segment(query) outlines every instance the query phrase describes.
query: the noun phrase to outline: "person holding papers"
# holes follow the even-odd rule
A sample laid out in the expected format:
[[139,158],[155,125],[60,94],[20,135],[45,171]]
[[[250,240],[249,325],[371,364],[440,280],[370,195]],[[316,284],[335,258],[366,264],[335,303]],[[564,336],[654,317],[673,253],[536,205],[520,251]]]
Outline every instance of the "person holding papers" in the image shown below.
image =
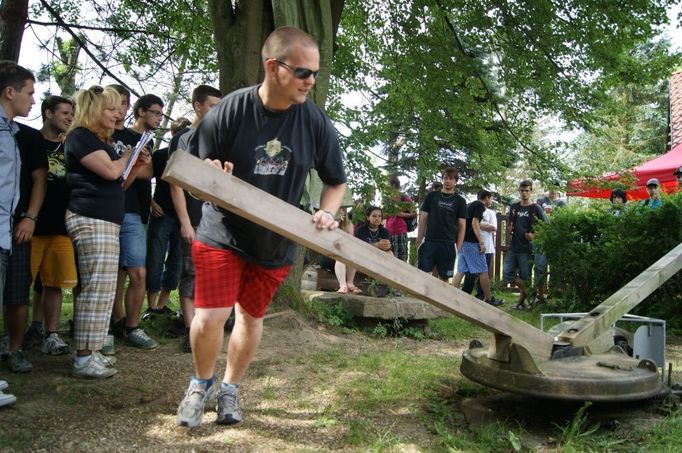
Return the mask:
[[133,170],[125,182],[121,176],[133,150],[129,148],[120,156],[113,150],[111,138],[116,121],[120,114],[120,98],[118,93],[110,88],[93,87],[75,94],[76,114],[65,141],[65,164],[70,195],[65,218],[67,230],[74,244],[79,264],[81,291],[74,303],[74,337],[76,353],[72,369],[72,376],[83,378],[107,378],[118,372],[112,366],[115,360],[101,355],[98,351],[102,348],[107,333],[117,278],[119,251],[119,233],[124,214],[124,189],[134,180],[138,167],[151,161],[148,153],[141,153]]

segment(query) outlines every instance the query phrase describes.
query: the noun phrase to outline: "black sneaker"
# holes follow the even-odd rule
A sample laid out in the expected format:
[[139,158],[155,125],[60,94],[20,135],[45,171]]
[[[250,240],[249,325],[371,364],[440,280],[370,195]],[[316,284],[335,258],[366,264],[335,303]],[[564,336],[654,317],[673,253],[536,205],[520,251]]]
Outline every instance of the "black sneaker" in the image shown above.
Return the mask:
[[167,306],[163,306],[165,307],[158,308],[154,310],[155,313],[161,315],[170,316],[174,316],[175,314],[176,313]]
[[493,297],[489,300],[486,300],[485,302],[490,305],[495,307],[500,306],[504,304],[504,302],[503,300],[499,300]]
[[111,323],[111,327],[110,329],[112,334],[117,338],[121,338],[121,339],[125,338],[127,333],[126,328],[126,318],[124,317],[119,320],[119,321]]
[[37,349],[41,347],[43,343],[44,337],[44,332],[43,328],[41,324],[31,323],[25,334],[23,341],[22,347],[24,350]]
[[157,314],[155,310],[151,308],[149,308],[142,314],[141,319],[141,320],[145,321],[149,319],[154,315]]
[[523,302],[517,302],[516,304],[512,305],[512,307],[511,308],[515,310],[523,310],[526,308]]

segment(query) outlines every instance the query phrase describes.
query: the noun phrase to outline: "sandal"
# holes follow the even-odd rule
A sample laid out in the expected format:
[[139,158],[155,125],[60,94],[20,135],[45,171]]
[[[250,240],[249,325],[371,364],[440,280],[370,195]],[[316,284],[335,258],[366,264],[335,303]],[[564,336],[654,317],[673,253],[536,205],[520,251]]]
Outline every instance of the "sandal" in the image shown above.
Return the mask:
[[349,292],[347,287],[340,287],[336,292],[338,293],[347,294]]
[[349,292],[355,295],[362,295],[363,293],[363,291],[359,288],[355,286],[349,286],[348,288]]

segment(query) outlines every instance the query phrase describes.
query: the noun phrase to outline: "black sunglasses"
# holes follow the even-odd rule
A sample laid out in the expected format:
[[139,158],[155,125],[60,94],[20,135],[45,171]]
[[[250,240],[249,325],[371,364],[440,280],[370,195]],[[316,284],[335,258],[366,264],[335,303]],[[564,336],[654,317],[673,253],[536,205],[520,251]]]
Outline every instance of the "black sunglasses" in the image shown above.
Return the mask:
[[315,79],[319,73],[319,70],[315,71],[306,68],[298,67],[294,67],[274,58],[272,60],[285,67],[291,70],[293,74],[296,78],[304,80],[309,78],[312,75]]

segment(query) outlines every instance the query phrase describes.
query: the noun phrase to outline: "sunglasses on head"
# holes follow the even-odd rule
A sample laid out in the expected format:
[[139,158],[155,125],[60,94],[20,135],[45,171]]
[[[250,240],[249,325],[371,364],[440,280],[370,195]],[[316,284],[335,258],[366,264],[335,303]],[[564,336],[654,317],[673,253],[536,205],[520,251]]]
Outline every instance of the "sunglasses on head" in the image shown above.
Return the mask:
[[275,62],[291,70],[295,78],[303,80],[308,79],[311,75],[316,78],[320,70],[315,71],[305,68],[292,66],[285,63],[277,59],[273,58]]

